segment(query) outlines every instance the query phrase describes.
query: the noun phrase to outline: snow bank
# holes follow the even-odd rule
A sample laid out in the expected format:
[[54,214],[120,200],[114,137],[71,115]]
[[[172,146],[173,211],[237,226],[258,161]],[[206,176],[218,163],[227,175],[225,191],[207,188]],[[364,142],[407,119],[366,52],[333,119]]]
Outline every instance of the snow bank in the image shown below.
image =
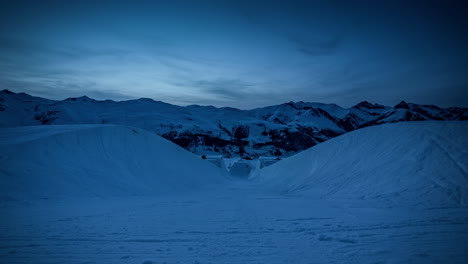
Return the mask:
[[223,177],[218,168],[155,134],[144,130],[121,126],[107,125],[66,125],[62,126],[43,126],[8,128],[0,129],[0,191],[3,198],[21,198],[25,196],[45,197],[82,196],[109,196],[150,195],[191,190],[222,181]]
[[261,170],[256,179],[271,187],[286,192],[291,192],[328,198],[361,199],[383,199],[390,205],[418,204],[428,206],[467,206],[468,199],[468,123],[458,122],[426,122],[407,122],[383,125],[362,129],[337,137]]

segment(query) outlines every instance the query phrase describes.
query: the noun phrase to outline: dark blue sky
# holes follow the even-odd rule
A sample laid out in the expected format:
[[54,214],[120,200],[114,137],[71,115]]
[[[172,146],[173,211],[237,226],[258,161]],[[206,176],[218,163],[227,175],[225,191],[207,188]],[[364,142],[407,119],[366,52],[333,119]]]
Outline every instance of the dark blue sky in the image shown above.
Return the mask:
[[4,1],[0,13],[0,88],[56,99],[85,95],[98,99],[112,99],[117,100],[145,97],[177,104],[207,104],[248,108],[292,101],[309,101],[331,103],[349,106],[364,100],[392,105],[402,100],[444,106],[468,106],[468,54],[467,3],[462,1],[196,1],[31,1]]

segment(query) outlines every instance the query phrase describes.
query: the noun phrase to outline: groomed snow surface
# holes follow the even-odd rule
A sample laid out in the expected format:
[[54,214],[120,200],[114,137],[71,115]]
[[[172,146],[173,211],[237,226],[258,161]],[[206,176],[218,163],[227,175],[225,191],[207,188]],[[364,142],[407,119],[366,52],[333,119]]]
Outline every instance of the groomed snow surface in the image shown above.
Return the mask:
[[[229,176],[226,171],[149,132],[124,126],[100,125],[48,126],[5,128],[0,130],[0,263],[307,263],[468,263],[468,223],[468,122],[412,122],[382,125],[358,130],[327,141],[301,153],[262,169],[258,165],[249,169],[250,179]],[[234,163],[230,169],[240,167]]]

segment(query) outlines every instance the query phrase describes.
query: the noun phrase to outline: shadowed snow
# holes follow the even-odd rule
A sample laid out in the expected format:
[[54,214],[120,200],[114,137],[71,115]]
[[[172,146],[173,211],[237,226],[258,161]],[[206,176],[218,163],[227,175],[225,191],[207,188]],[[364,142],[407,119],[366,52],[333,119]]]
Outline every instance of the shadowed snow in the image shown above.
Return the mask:
[[328,198],[367,199],[381,199],[393,205],[418,204],[429,206],[466,206],[468,202],[468,122],[404,122],[402,123],[388,124],[362,129],[337,137],[263,169],[257,179],[274,188],[289,193],[299,193]]
[[0,130],[0,189],[3,196],[12,198],[24,196],[37,196],[41,197],[62,196],[105,196],[150,195],[178,191],[186,191],[221,182],[223,178],[220,169],[176,145],[150,132],[134,128],[110,125],[66,125],[62,126],[45,126],[6,128]]

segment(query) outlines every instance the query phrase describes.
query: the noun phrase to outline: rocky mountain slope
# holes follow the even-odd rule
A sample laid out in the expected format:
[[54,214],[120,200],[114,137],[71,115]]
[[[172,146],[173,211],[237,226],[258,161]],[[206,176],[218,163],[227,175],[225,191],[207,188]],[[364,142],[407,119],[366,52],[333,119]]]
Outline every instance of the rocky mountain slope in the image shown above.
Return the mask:
[[86,97],[70,98],[60,101],[50,100],[25,94],[2,90],[0,94],[0,127],[61,124],[116,124],[137,127],[156,133],[197,154],[221,154],[227,156],[247,155],[252,156],[289,156],[334,137],[359,128],[386,123],[405,121],[440,120],[468,120],[468,108],[445,108],[429,105],[421,105],[403,102],[393,107],[370,103],[365,101],[350,108],[343,108],[334,104],[328,104],[301,102],[291,102],[278,105],[248,110],[240,110],[234,108],[192,105],[183,107],[149,99],[141,99],[115,102],[110,100],[100,101]]

